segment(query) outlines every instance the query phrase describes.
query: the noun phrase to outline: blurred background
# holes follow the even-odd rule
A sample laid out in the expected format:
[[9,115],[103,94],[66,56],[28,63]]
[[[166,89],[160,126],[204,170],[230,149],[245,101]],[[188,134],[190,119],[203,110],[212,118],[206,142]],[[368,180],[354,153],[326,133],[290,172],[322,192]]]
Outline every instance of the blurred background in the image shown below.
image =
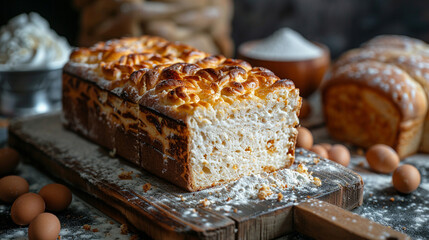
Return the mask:
[[[268,37],[281,28],[288,27],[295,30],[309,40],[326,45],[331,52],[308,64],[303,61],[298,63],[256,62],[241,56],[252,64],[270,69],[279,77],[292,79],[303,97],[308,97],[317,89],[329,64],[330,58],[336,58],[348,49],[355,48],[364,42],[380,34],[399,34],[417,38],[429,42],[429,2],[425,0],[60,0],[41,0],[37,1],[21,0],[0,0],[0,26],[6,25],[10,19],[20,14],[34,12],[38,13],[49,22],[50,26],[57,34],[66,38],[71,46],[90,46],[97,42],[125,36],[155,35],[163,37],[171,41],[179,41],[213,54],[222,54],[229,57],[238,57],[237,50],[242,43]],[[14,116],[41,113],[61,108],[61,67],[52,72],[42,69],[36,69],[40,77],[20,67],[9,74],[29,74],[19,82],[6,72],[0,72],[0,115]],[[7,40],[3,45],[3,50],[8,51],[11,41]],[[20,42],[27,42],[29,37],[24,37]],[[43,88],[34,78],[45,84]],[[25,59],[14,54],[15,58]],[[38,43],[47,41],[38,39]],[[305,68],[312,65],[312,69]],[[29,24],[25,23],[20,28]]]
[[52,27],[58,34],[66,37],[72,46],[87,46],[97,41],[122,36],[146,34],[157,34],[173,40],[180,40],[210,52],[219,52],[229,56],[236,54],[237,46],[245,41],[267,37],[280,27],[289,27],[295,29],[309,39],[323,43],[330,47],[332,56],[336,57],[345,50],[359,46],[363,42],[379,34],[402,34],[429,41],[429,2],[425,0],[233,0],[162,0],[154,1],[132,0],[41,0],[37,1],[19,0],[1,0],[0,13],[0,25],[6,24],[9,19],[21,13],[35,11],[48,20]]

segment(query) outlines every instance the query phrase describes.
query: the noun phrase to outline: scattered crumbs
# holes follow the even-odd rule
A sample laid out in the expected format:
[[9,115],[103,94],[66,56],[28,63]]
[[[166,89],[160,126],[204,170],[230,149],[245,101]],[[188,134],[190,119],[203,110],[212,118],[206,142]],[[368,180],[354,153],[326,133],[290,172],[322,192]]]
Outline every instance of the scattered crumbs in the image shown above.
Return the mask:
[[319,179],[321,178],[315,177],[313,179],[313,183],[318,187],[320,187],[322,184],[321,180]]
[[272,173],[274,177],[277,176],[277,171],[276,171]]
[[392,196],[390,199],[391,202],[394,202],[395,200]]
[[237,208],[234,208],[233,212],[234,210],[234,213],[236,213],[238,212]]
[[142,188],[143,188],[143,191],[146,192],[150,190],[151,188],[151,184],[149,183],[145,183]]
[[109,156],[112,157],[112,158],[116,156],[116,148],[114,148],[110,151],[109,152]]
[[402,230],[406,230],[407,228],[406,227],[402,227]]
[[120,233],[124,235],[127,235],[129,231],[128,230],[128,226],[126,224],[122,224],[120,227]]
[[277,201],[279,201],[280,202],[283,198],[284,197],[282,193],[280,191],[277,195]]
[[61,235],[59,235],[57,239],[60,240],[61,240]]
[[227,202],[231,201],[231,198],[229,196],[226,200]]
[[269,196],[273,194],[273,193],[269,186],[268,186],[264,184],[263,184],[261,188],[259,188],[258,197],[260,200],[264,200]]
[[358,148],[356,152],[359,156],[363,156],[364,154],[364,150],[362,148]]
[[124,180],[129,180],[133,179],[132,177],[133,171],[124,171],[122,172],[118,175],[119,179]]
[[85,224],[85,226],[84,224],[82,228],[87,231],[90,231],[91,230],[91,226],[87,224]]
[[318,164],[320,162],[320,158],[317,157],[313,158],[313,160],[314,164]]
[[130,238],[130,240],[138,240],[138,238],[139,240],[138,235],[132,235]]
[[308,174],[308,168],[301,163],[300,163],[296,169],[297,172],[300,173],[304,174]]
[[98,228],[94,228],[93,230],[92,228],[92,232],[99,232]]
[[373,193],[370,193],[369,196],[372,197],[373,195]]
[[362,161],[358,163],[359,168],[360,167],[364,167],[365,165],[364,161]]
[[310,199],[312,197],[308,195],[307,194],[307,198]]
[[109,223],[113,225],[115,223],[113,221],[109,221]]
[[203,198],[205,199],[201,200],[201,204],[205,207],[208,207],[211,203],[207,198]]

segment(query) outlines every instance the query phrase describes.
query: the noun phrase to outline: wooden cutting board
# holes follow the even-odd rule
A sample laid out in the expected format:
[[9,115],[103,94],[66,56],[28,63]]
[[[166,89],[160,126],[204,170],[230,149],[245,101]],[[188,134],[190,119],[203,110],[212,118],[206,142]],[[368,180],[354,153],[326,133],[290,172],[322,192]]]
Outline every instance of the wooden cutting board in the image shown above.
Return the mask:
[[[349,225],[355,225],[356,221],[362,222],[359,217],[341,209],[352,209],[362,204],[363,184],[361,177],[356,173],[333,162],[323,159],[314,161],[316,155],[301,149],[297,150],[296,164],[304,162],[313,175],[321,179],[322,187],[302,187],[295,189],[289,188],[284,191],[282,200],[272,199],[265,200],[251,199],[244,201],[237,199],[229,200],[226,196],[233,185],[223,186],[214,189],[191,193],[185,191],[144,171],[139,169],[116,157],[111,157],[111,153],[62,127],[59,114],[51,114],[16,120],[11,123],[9,130],[9,145],[28,155],[33,163],[55,177],[67,183],[74,189],[83,194],[84,199],[111,217],[121,222],[126,223],[156,239],[269,239],[281,236],[296,230],[317,238],[324,238],[318,235],[320,225],[330,230],[335,235],[341,229],[352,236],[354,232],[347,229]],[[398,233],[382,227],[378,234],[393,236]],[[358,235],[365,230],[369,223],[364,223],[363,229],[356,230]],[[219,200],[208,202],[203,199],[212,199],[215,194]],[[324,230],[320,233],[327,237],[331,235]],[[150,185],[150,190],[145,191],[143,187]],[[370,232],[368,239],[375,234]]]

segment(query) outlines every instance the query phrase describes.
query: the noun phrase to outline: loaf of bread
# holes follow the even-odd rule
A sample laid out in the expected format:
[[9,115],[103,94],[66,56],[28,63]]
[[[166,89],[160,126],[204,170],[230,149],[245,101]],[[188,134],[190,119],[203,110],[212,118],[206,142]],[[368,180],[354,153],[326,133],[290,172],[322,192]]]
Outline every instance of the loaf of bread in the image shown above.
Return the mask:
[[172,43],[157,37],[144,36],[137,38],[127,38],[99,43],[90,48],[81,48],[74,51],[64,69],[63,76],[63,122],[66,127],[107,148],[142,168],[187,190],[194,191],[235,180],[242,176],[264,172],[270,172],[290,166],[294,161],[298,119],[301,102],[298,91],[291,81],[280,79],[267,69],[250,66],[247,62],[208,54],[182,44]]
[[334,138],[364,147],[368,147],[378,143],[386,144],[394,148],[402,158],[415,153],[419,150],[429,153],[429,115],[428,110],[429,88],[429,47],[422,41],[403,36],[385,35],[375,38],[364,44],[362,48],[350,50],[341,56],[333,66],[324,83],[322,88],[323,110],[328,130]]

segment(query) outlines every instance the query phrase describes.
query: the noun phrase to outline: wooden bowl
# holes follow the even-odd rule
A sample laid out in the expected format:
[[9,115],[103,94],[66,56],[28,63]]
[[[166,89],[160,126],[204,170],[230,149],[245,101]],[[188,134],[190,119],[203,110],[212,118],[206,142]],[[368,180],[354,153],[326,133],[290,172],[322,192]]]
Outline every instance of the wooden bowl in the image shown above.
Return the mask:
[[319,57],[312,59],[298,60],[294,61],[272,60],[265,60],[253,58],[246,56],[246,50],[250,48],[255,44],[257,44],[259,40],[243,43],[238,50],[239,58],[249,62],[253,66],[259,66],[264,67],[274,72],[278,77],[292,80],[295,84],[296,87],[300,89],[300,95],[303,97],[307,97],[313,93],[319,86],[325,73],[328,69],[330,64],[330,53],[328,47],[319,43],[314,43],[323,50],[323,54]]

